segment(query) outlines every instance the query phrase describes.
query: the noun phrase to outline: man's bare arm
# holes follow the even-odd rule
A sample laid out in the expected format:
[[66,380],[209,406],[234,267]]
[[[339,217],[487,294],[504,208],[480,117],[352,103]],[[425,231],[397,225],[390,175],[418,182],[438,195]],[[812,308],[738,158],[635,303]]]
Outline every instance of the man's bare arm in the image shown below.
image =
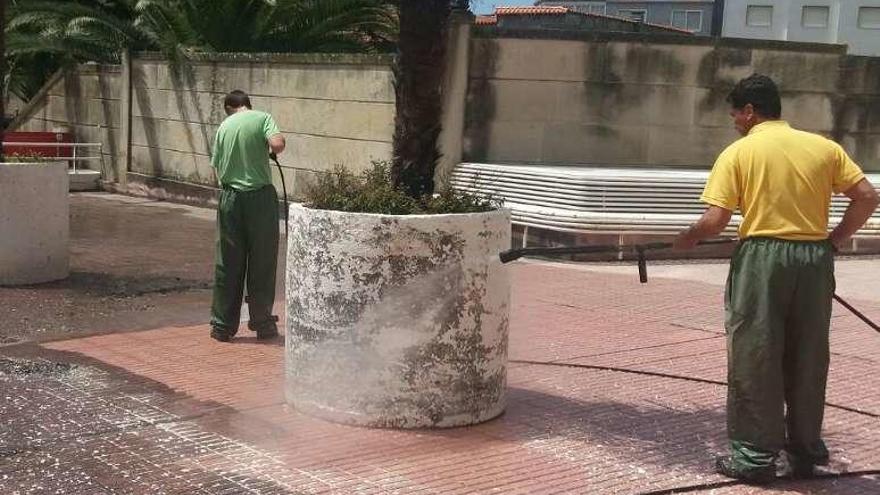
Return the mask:
[[840,224],[836,226],[830,235],[830,239],[834,246],[838,248],[853,236],[868,220],[880,204],[880,198],[873,186],[867,179],[863,179],[843,193],[851,199],[850,204],[847,209]]
[[277,155],[283,152],[286,147],[286,143],[285,139],[281,133],[271,136],[268,140],[270,150]]
[[699,241],[718,235],[726,228],[730,221],[732,216],[732,211],[716,206],[710,206],[704,213],[698,222],[679,234],[674,243],[674,248],[682,250],[690,249],[696,246]]

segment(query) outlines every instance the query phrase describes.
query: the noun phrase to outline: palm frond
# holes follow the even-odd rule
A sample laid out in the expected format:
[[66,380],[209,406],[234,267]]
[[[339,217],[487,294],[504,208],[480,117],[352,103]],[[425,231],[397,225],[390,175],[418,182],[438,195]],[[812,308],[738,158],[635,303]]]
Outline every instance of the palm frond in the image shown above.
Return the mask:
[[[172,62],[172,68],[179,67],[191,52],[363,52],[387,49],[390,41],[396,38],[398,26],[396,0],[11,0],[5,30],[8,42],[7,57],[21,77],[29,62],[38,59],[56,64],[70,64],[89,61],[117,64],[122,50],[159,50]],[[35,77],[26,80],[37,79],[44,71],[34,68]],[[22,82],[21,89],[30,86]]]

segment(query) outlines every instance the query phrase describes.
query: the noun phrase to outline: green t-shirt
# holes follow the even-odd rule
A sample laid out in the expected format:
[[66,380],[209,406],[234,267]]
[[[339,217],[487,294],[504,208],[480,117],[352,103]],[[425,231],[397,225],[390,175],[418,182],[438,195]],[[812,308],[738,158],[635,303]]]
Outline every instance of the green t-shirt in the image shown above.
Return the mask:
[[280,132],[272,116],[264,112],[249,110],[230,115],[221,124],[215,138],[211,164],[216,169],[220,185],[235,189],[247,191],[261,188],[272,183],[269,162],[268,138]]

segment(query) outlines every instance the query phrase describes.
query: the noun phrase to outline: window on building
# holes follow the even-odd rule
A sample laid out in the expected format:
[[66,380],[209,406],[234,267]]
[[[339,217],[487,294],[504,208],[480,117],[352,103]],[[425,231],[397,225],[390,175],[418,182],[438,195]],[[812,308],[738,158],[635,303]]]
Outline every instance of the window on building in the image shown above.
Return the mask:
[[802,12],[802,26],[806,28],[827,28],[829,23],[830,9],[828,6],[804,6]]
[[631,19],[635,21],[644,23],[646,20],[647,11],[645,10],[626,9],[618,10],[618,16],[625,17]]
[[576,4],[569,4],[565,3],[560,5],[565,5],[572,9],[577,10],[575,11],[591,14],[606,15],[606,2],[590,1],[587,2],[580,2]]
[[858,15],[858,27],[864,29],[880,29],[880,7],[860,7]]
[[674,10],[672,13],[672,26],[682,29],[688,30],[694,32],[702,31],[703,12],[698,10]]
[[746,20],[746,25],[752,27],[770,27],[772,24],[773,10],[773,6],[763,5],[750,5],[747,7]]
[[603,1],[602,3],[587,4],[587,12],[593,14],[606,15],[606,5]]

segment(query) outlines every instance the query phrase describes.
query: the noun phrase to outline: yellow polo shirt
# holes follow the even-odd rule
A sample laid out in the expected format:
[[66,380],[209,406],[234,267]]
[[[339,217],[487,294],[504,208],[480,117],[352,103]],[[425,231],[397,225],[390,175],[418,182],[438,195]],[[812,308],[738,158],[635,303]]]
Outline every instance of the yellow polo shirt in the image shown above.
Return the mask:
[[739,238],[756,237],[771,237],[792,240],[820,240],[828,238],[828,222],[831,194],[844,192],[864,178],[862,170],[847,154],[839,144],[819,135],[793,129],[784,120],[764,122],[753,127],[748,134],[725,149],[716,161],[701,197],[702,202],[734,211],[740,210],[743,220],[739,228]]

